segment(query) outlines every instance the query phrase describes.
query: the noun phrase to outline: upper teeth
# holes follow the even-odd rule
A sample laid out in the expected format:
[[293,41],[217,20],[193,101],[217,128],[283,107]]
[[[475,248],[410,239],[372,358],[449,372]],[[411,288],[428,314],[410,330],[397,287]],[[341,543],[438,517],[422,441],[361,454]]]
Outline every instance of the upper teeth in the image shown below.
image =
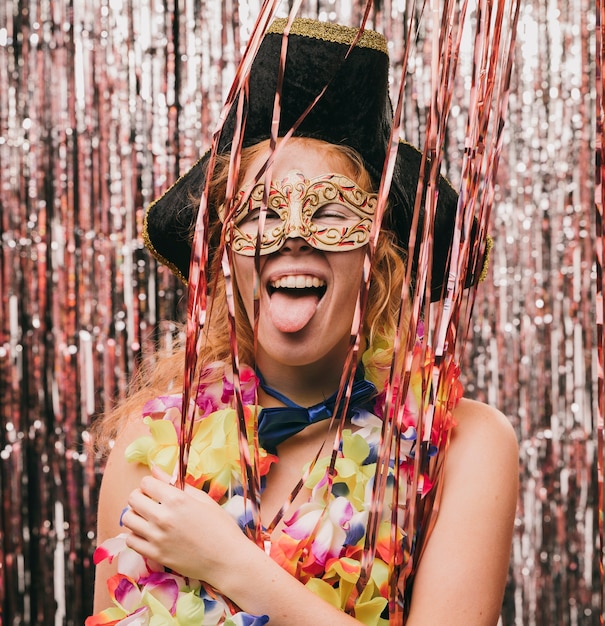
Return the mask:
[[271,286],[274,288],[315,288],[324,286],[324,281],[316,277],[305,275],[286,275],[288,276],[283,276],[271,282]]

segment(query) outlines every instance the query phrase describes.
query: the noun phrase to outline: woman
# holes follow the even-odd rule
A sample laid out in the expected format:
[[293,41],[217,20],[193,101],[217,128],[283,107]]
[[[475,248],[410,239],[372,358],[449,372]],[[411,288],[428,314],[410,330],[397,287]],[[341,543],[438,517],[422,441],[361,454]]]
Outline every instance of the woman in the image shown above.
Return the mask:
[[[248,111],[235,198],[226,202],[230,152],[237,116],[228,117],[218,148],[220,158],[209,183],[210,246],[216,252],[222,234],[232,258],[244,414],[252,466],[263,476],[260,506],[261,535],[256,537],[242,477],[225,300],[219,253],[212,259],[213,300],[200,359],[201,382],[194,398],[196,411],[185,490],[171,485],[177,462],[181,383],[175,357],[160,362],[150,389],[144,387],[104,425],[105,432],[120,431],[105,470],[99,506],[99,542],[95,611],[117,604],[86,623],[147,623],[152,614],[168,623],[384,624],[405,612],[408,624],[496,624],[507,571],[517,491],[517,447],[511,427],[499,411],[462,398],[454,375],[437,412],[430,443],[437,449],[450,440],[445,469],[439,485],[430,485],[430,475],[413,477],[418,396],[419,352],[411,371],[412,384],[406,400],[407,429],[400,438],[399,464],[391,465],[384,497],[378,504],[371,498],[380,445],[384,397],[405,274],[405,254],[419,164],[418,151],[401,144],[386,214],[373,257],[368,301],[360,331],[361,347],[347,413],[328,420],[340,408],[336,394],[347,366],[362,280],[378,199],[376,193],[392,120],[388,98],[386,42],[376,33],[365,32],[342,63],[358,31],[301,19],[291,29],[281,102],[280,136],[289,130],[326,84],[330,85],[290,138],[280,139],[274,152],[268,141],[284,23],[276,22],[265,37],[251,69]],[[147,242],[155,255],[186,279],[189,268],[191,224],[208,169],[208,154],[149,210],[146,224]],[[434,497],[440,512],[427,542],[412,576],[400,574],[401,588],[389,589],[389,567],[397,566],[394,551],[407,544],[400,516],[391,517],[391,503],[403,503],[414,477],[430,502]],[[442,285],[456,202],[452,189],[441,180],[436,225],[432,293],[439,294]],[[377,504],[379,523],[371,570],[364,567],[366,527]],[[336,432],[340,443],[334,462],[329,452]],[[258,449],[253,440],[258,416]],[[259,220],[265,222],[258,246]]]

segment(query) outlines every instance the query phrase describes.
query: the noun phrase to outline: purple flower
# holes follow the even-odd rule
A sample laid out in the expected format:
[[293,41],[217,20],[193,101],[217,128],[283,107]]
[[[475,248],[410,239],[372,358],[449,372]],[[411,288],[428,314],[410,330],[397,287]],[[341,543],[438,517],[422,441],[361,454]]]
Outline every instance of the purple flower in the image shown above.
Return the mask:
[[[251,368],[244,366],[240,371],[240,386],[243,404],[255,404],[256,390],[258,381],[254,372]],[[235,398],[235,387],[232,372],[226,369],[223,380],[223,391],[221,399],[223,403],[228,404]]]

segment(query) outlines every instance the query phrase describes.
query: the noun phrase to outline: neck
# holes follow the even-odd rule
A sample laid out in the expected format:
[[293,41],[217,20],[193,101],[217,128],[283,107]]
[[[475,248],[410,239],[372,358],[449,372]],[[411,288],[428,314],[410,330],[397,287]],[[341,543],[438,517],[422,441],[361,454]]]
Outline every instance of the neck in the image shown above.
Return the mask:
[[[275,389],[298,405],[305,407],[312,406],[324,400],[334,393],[339,387],[346,360],[346,353],[337,363],[331,359],[324,359],[320,362],[297,366],[281,363],[269,358],[262,354],[257,354],[257,366],[266,384]],[[260,406],[268,407],[281,406],[281,402],[258,388]],[[362,358],[360,353],[358,361]]]
[[[340,376],[322,376],[314,365],[296,368],[280,366],[276,368],[259,365],[259,369],[266,383],[271,387],[277,390],[298,405],[306,407],[311,406],[327,398],[338,388],[340,381]],[[258,391],[260,404],[267,407],[280,406],[281,402],[275,398],[266,394],[260,387]]]

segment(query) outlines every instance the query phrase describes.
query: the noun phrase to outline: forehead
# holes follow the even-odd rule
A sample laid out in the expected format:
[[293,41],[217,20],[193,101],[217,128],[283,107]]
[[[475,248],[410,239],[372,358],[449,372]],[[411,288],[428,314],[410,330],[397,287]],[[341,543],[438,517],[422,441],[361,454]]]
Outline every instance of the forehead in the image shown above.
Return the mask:
[[[273,164],[271,180],[280,180],[286,177],[292,171],[300,172],[307,179],[312,179],[327,174],[341,174],[355,180],[355,169],[348,157],[325,143],[308,139],[293,138],[280,148],[280,151]],[[253,159],[244,176],[244,186],[252,181],[271,153],[268,146]]]

